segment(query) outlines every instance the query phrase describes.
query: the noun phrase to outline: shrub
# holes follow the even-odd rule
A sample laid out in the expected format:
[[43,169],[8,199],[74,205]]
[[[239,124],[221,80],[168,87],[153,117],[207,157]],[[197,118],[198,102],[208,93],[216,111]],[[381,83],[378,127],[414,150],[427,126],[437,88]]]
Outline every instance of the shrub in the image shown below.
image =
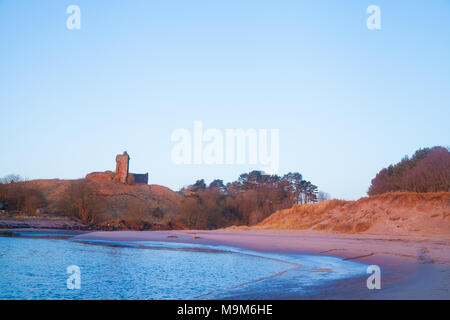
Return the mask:
[[97,223],[100,219],[101,213],[106,209],[106,202],[104,198],[96,193],[96,192],[86,179],[81,179],[72,182],[59,199],[58,206],[59,210],[64,214],[83,223],[90,225]]
[[12,180],[4,178],[3,177],[2,181],[9,181],[8,183],[4,183],[0,184],[0,201],[7,210],[12,211],[19,211],[24,212],[28,214],[35,214],[36,210],[46,206],[46,202],[44,197],[40,191],[31,188],[26,186],[23,182],[16,182],[16,180]]

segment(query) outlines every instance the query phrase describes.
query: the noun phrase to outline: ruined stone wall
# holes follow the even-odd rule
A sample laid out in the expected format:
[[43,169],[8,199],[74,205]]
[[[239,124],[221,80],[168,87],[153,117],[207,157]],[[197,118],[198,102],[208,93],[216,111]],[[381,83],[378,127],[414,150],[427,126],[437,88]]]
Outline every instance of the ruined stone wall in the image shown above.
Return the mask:
[[144,174],[142,174],[130,173],[129,176],[133,176],[134,184],[148,184],[148,173]]
[[109,171],[103,172],[97,172],[89,173],[86,177],[87,179],[110,180],[114,181],[118,181],[122,183],[131,185],[138,184],[148,184],[148,173],[142,174],[129,173],[129,162],[130,158],[126,150],[124,153],[116,156],[116,172]]
[[86,175],[87,180],[88,179],[103,180],[107,180],[111,181],[114,180],[115,174],[115,173],[111,171],[108,171],[104,172],[93,172]]

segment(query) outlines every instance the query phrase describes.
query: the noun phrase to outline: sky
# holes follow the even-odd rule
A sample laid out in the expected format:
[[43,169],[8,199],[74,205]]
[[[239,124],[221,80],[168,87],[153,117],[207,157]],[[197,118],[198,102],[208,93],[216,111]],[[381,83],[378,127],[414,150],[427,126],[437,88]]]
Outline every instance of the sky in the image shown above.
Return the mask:
[[[371,181],[379,170],[420,148],[450,144],[450,1],[363,1],[235,0],[219,1],[197,0],[137,0],[131,1],[99,0],[42,0],[38,1],[0,0],[0,177],[14,172],[30,179],[46,178],[76,179],[94,171],[115,170],[115,155],[127,150],[131,157],[130,172],[149,173],[149,183],[163,185],[177,190],[200,179],[234,181],[241,173],[260,168],[251,164],[218,165],[175,164],[170,156],[175,144],[170,138],[175,129],[184,128],[193,132],[194,121],[201,121],[204,128],[231,129],[279,129],[279,175],[296,171],[333,197],[344,199],[355,199],[365,196]],[[366,8],[377,4],[381,13],[381,30],[368,30]],[[81,13],[80,29],[69,30],[66,25],[68,5],[78,5]]]

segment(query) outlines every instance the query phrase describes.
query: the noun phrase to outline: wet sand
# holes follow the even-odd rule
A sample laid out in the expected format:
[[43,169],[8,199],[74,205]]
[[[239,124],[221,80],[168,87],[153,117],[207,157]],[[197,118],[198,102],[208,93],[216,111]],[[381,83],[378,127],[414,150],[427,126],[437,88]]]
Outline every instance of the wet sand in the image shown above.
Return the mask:
[[[359,234],[353,234],[347,235],[295,230],[250,230],[225,230],[203,231],[188,230],[178,231],[135,231],[93,232],[75,236],[74,240],[142,241],[159,241],[202,244],[207,245],[227,245],[256,251],[282,253],[306,253],[339,257],[346,260],[353,260],[368,264],[375,264],[380,266],[382,275],[382,288],[378,290],[367,290],[365,277],[337,281],[332,285],[322,289],[321,293],[307,298],[318,299],[450,299],[450,238],[377,235]],[[304,297],[286,297],[280,296],[279,298],[306,298]]]

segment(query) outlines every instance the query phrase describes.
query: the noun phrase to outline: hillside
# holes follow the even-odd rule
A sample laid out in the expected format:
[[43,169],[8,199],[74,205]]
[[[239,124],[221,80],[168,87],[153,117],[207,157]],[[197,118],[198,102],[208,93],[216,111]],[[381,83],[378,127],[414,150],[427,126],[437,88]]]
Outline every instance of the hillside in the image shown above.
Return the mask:
[[[176,213],[176,209],[181,198],[179,194],[168,188],[158,185],[126,185],[119,182],[102,180],[95,180],[87,179],[88,183],[99,196],[105,199],[108,207],[103,217],[104,220],[123,219],[129,218],[127,208],[128,210],[135,199],[139,202],[143,202],[151,208],[160,208],[163,213],[167,216],[174,216]],[[54,179],[50,180],[33,180],[19,183],[27,187],[41,192],[45,199],[47,204],[44,210],[50,213],[58,213],[58,201],[65,191],[74,180],[67,180]]]
[[362,198],[356,201],[330,200],[319,203],[296,205],[292,208],[278,211],[274,213],[257,225],[252,227],[258,229],[300,229],[319,230],[342,233],[361,233],[403,235],[413,234],[420,235],[439,235],[450,238],[450,192],[444,192],[440,193],[391,193]]

